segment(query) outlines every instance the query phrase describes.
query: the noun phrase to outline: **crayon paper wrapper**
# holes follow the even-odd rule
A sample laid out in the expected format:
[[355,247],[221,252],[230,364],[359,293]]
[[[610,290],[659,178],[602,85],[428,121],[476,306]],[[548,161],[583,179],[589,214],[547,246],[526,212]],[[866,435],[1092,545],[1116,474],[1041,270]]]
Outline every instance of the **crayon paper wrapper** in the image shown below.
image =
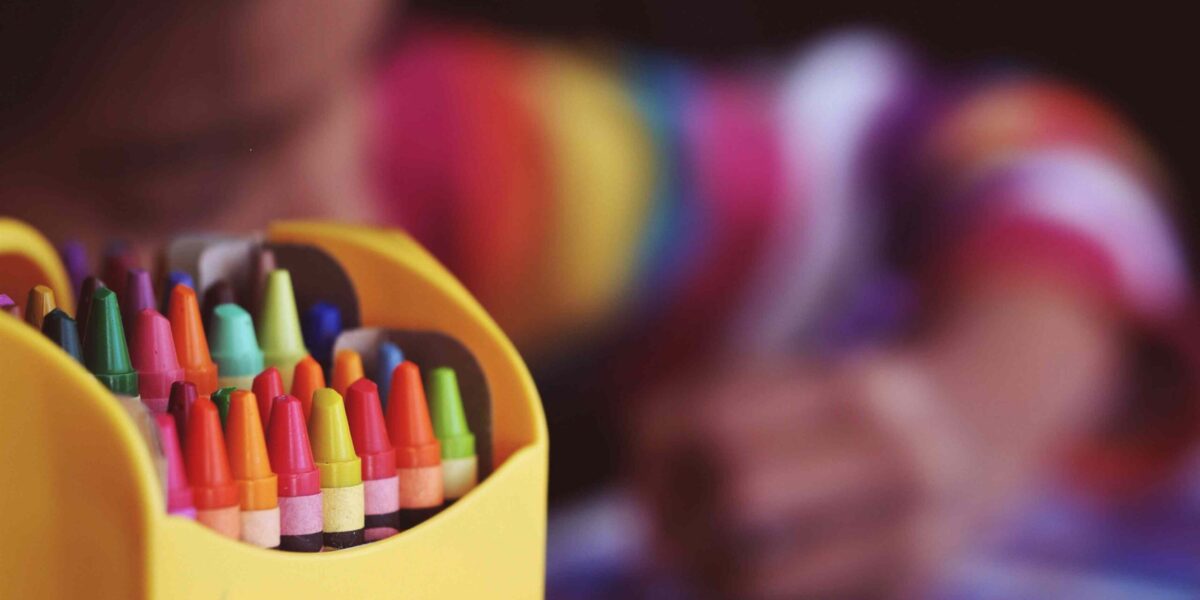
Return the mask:
[[324,532],[337,532],[352,531],[365,528],[365,509],[364,488],[362,484],[338,488],[322,488],[323,502]]
[[281,518],[281,534],[290,536],[311,534],[323,531],[323,509],[322,494],[318,493],[306,496],[290,497],[279,496],[278,500]]
[[239,506],[207,510],[197,510],[197,521],[222,535],[236,540],[240,538],[240,527],[241,523]]
[[442,464],[444,484],[444,495],[446,499],[459,499],[476,486],[477,482],[477,457],[473,457],[443,460]]
[[280,545],[280,511],[277,507],[269,509],[241,512],[241,540],[253,545],[265,548],[274,548]]
[[399,485],[398,477],[394,476],[390,478],[375,480],[367,480],[363,482],[365,497],[365,513],[374,515],[392,513],[400,509]]
[[444,500],[442,473],[441,465],[436,466],[405,469],[398,469],[399,487],[401,496],[402,508],[427,508],[441,505]]

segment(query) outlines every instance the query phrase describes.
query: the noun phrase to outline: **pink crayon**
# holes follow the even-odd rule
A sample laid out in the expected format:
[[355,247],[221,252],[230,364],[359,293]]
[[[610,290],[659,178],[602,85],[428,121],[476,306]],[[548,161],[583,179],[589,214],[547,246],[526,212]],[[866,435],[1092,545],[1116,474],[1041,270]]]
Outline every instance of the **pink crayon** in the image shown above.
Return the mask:
[[178,362],[170,324],[167,318],[153,308],[144,308],[138,314],[132,337],[131,356],[133,365],[138,373],[139,393],[144,403],[154,412],[161,413],[166,411],[170,397],[172,384],[184,378],[184,373]]
[[193,492],[188,482],[181,451],[174,417],[169,414],[164,413],[154,415],[157,428],[159,440],[167,465],[167,508],[169,514],[195,520],[197,513],[194,504]]

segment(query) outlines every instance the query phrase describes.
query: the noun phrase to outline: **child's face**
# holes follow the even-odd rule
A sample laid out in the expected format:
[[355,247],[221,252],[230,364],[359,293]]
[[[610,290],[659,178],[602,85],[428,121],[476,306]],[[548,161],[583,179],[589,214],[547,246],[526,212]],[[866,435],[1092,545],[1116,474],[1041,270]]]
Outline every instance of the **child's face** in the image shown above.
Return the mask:
[[210,5],[200,2],[153,10],[154,14],[122,14],[94,52],[83,45],[66,51],[66,75],[48,92],[66,100],[11,157],[0,162],[0,196],[5,213],[29,220],[53,237],[69,236],[85,238],[162,236],[184,228],[250,229],[276,217],[333,215],[361,219],[366,208],[358,155],[361,85],[384,12],[381,0],[257,0]]

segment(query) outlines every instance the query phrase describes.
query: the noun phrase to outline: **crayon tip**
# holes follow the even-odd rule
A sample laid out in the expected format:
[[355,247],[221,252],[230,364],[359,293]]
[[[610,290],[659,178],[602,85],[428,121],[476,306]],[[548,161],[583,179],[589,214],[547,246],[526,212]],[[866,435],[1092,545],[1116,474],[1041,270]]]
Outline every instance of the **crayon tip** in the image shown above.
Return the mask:
[[182,271],[170,271],[166,276],[162,292],[163,312],[169,312],[169,302],[175,287],[181,285],[195,289],[195,284],[193,278],[189,273]]
[[236,304],[221,304],[214,309],[212,323],[210,329],[210,343],[211,357],[217,364],[220,375],[224,377],[243,376],[252,376],[263,370],[263,354],[258,344],[251,318],[246,311]]
[[135,251],[127,244],[119,240],[111,242],[105,250],[102,274],[103,280],[112,284],[121,290],[118,295],[118,302],[122,307],[127,303],[124,297],[124,285],[129,271],[140,266]]
[[355,382],[364,377],[364,371],[360,354],[352,349],[343,349],[336,354],[331,387],[341,395],[344,395],[348,387]]
[[233,387],[225,387],[217,390],[211,395],[211,401],[217,407],[221,425],[223,428],[226,426],[229,413],[232,396],[237,390]]
[[184,370],[184,378],[196,385],[198,394],[209,395],[217,388],[218,370],[216,363],[212,360],[194,289],[186,285],[178,285],[171,289],[168,304],[168,313],[178,359]]
[[91,310],[91,300],[97,289],[106,287],[103,281],[95,277],[87,277],[80,288],[76,317],[77,325],[82,335],[86,336],[88,321]]
[[43,333],[79,362],[82,363],[82,346],[75,320],[62,310],[56,308],[44,317],[42,328]]
[[343,329],[341,311],[336,305],[322,301],[314,304],[305,311],[302,320],[302,328],[303,338],[313,357],[324,367],[328,369],[331,365],[333,348],[337,338]]
[[127,338],[133,338],[132,334],[137,321],[137,316],[140,311],[146,308],[152,308],[157,309],[158,305],[155,297],[150,273],[143,269],[132,269],[127,273],[125,292],[119,299],[123,310],[123,318],[126,325]]
[[397,456],[397,465],[402,468],[411,468],[440,465],[441,461],[440,445],[434,433],[430,418],[424,390],[418,367],[410,361],[405,361],[396,367],[393,375],[391,394],[386,413],[387,429]]
[[456,377],[454,370],[447,367],[437,367],[431,372],[428,388],[432,422],[437,437],[441,445],[442,457],[446,459],[464,458],[475,456],[475,438],[469,429]]
[[167,411],[174,416],[181,445],[183,445],[191,409],[198,396],[197,389],[193,382],[183,381],[176,381],[172,385]]
[[228,418],[225,427],[225,436],[232,474],[240,489],[242,510],[264,510],[277,506],[277,479],[271,469],[262,424],[258,410],[258,401],[252,392],[238,390],[233,393],[230,401]]
[[267,433],[268,451],[271,467],[278,477],[280,495],[291,497],[312,495],[320,492],[320,476],[313,457],[302,406],[298,398],[284,395],[274,399]]
[[233,506],[239,504],[238,491],[232,477],[223,435],[216,406],[208,398],[200,397],[195,401],[189,418],[185,440],[185,457],[188,481],[192,484],[196,507],[205,510]]
[[274,399],[285,394],[279,371],[273,367],[268,367],[253,379],[252,390],[258,401],[259,414],[264,430],[267,428]]
[[343,400],[340,394],[330,388],[323,388],[314,393],[312,413],[308,423],[310,441],[312,445],[313,457],[321,473],[321,484],[322,488],[347,487],[361,483],[361,462],[355,452]]
[[294,379],[291,386],[291,395],[299,399],[302,405],[305,418],[308,418],[312,411],[312,399],[316,391],[326,386],[324,374],[320,365],[309,355],[296,364]]
[[169,513],[179,513],[194,510],[194,502],[192,489],[188,482],[181,451],[179,433],[174,415],[163,413],[154,416],[157,429],[159,442],[167,464],[167,508]]
[[25,321],[41,331],[44,317],[56,308],[56,304],[53,291],[48,287],[44,285],[36,285],[29,291],[25,308]]
[[375,383],[377,383],[382,404],[386,408],[391,388],[393,372],[398,365],[404,361],[404,354],[397,345],[389,341],[384,341],[379,345],[377,354]]
[[258,337],[263,351],[265,364],[279,369],[285,385],[290,385],[295,364],[309,354],[303,341],[290,273],[286,270],[278,269],[271,272],[268,276],[258,323]]
[[396,474],[396,454],[388,435],[381,406],[378,389],[375,383],[364,378],[349,386],[345,400],[347,417],[355,450],[362,461],[362,474],[364,479],[371,480],[390,478]]
[[147,307],[137,313],[131,347],[132,363],[138,373],[139,383],[139,391],[143,401],[153,410],[161,412],[166,410],[172,384],[184,378],[184,372],[179,363],[169,321],[153,307]]
[[93,374],[107,387],[115,393],[130,396],[138,396],[138,375],[133,369],[125,337],[116,295],[111,289],[100,288],[93,294],[87,332],[84,336],[84,363]]
[[91,274],[86,249],[79,240],[69,240],[60,246],[60,255],[69,277],[73,289],[79,289],[85,278]]
[[202,321],[204,322],[206,330],[210,329],[214,310],[216,307],[225,304],[236,304],[236,297],[234,289],[231,283],[225,279],[220,279],[208,287],[204,294],[202,306]]
[[252,257],[251,306],[256,313],[256,317],[261,315],[261,310],[268,278],[271,273],[277,269],[277,263],[274,252],[270,249],[259,246],[254,251],[254,256]]
[[9,314],[18,318],[22,318],[22,315],[19,307],[13,299],[6,294],[0,294],[0,313],[4,313]]

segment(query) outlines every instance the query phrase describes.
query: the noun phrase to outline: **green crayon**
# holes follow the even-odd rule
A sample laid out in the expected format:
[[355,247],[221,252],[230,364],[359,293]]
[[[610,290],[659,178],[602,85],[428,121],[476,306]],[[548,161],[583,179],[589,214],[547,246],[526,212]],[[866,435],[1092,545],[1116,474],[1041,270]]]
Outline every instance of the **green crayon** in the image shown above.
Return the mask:
[[111,289],[101,288],[95,291],[92,298],[87,331],[84,338],[84,364],[96,377],[99,381],[115,393],[133,397],[139,397],[138,375],[132,366],[116,295]]
[[445,502],[449,504],[460,498],[476,486],[478,478],[478,464],[475,446],[475,438],[469,428],[457,382],[455,370],[445,367],[432,369],[427,387],[433,428],[441,447]]

